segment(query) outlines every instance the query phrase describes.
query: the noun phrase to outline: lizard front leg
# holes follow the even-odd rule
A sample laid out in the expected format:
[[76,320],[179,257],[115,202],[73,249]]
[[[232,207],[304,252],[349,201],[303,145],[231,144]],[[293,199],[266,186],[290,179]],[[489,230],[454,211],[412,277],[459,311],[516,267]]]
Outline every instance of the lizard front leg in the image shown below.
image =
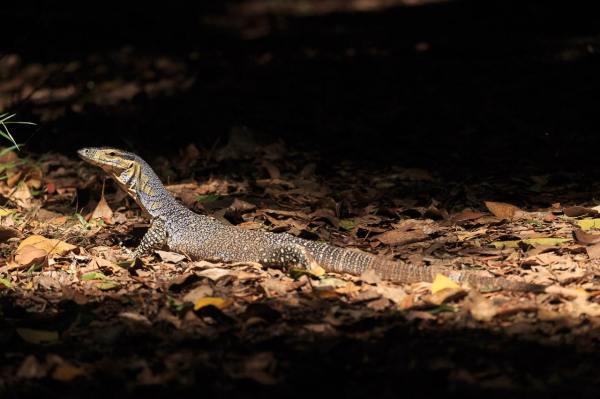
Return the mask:
[[144,254],[147,250],[156,245],[160,244],[164,244],[167,240],[168,236],[166,226],[164,221],[164,217],[160,216],[162,217],[155,218],[152,223],[151,226],[142,239],[139,245],[136,249],[133,255],[134,258],[137,258]]

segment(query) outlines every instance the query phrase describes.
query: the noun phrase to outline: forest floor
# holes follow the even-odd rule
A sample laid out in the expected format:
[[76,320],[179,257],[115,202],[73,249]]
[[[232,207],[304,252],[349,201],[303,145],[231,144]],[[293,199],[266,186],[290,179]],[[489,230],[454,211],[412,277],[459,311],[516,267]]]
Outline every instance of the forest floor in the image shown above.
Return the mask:
[[[561,14],[558,23],[544,22],[544,9],[531,8],[534,22],[505,5],[490,13],[469,1],[411,8],[391,7],[369,13],[344,13],[349,1],[302,2],[294,12],[260,0],[233,3],[227,16],[203,17],[169,8],[160,15],[161,30],[151,18],[136,20],[149,26],[129,28],[139,9],[123,7],[108,26],[102,13],[70,18],[41,35],[34,27],[22,51],[0,56],[0,112],[19,112],[13,119],[38,123],[38,127],[7,125],[24,150],[2,150],[0,166],[0,397],[120,397],[188,394],[223,397],[299,397],[314,396],[381,397],[457,393],[463,396],[598,397],[600,370],[600,210],[595,109],[600,36],[587,32],[580,20]],[[140,154],[154,169],[171,192],[184,206],[240,228],[285,233],[423,266],[436,266],[565,289],[559,294],[511,292],[463,284],[383,281],[370,273],[359,276],[266,268],[259,264],[193,261],[162,247],[133,262],[126,253],[137,246],[150,223],[137,205],[100,170],[76,158],[75,149],[93,145],[114,145]],[[74,31],[88,33],[82,47],[59,42]],[[265,17],[253,3],[273,8]],[[356,1],[351,7],[378,3]]]
[[[205,154],[191,144],[177,158],[150,160],[175,197],[191,209],[245,229],[281,232],[357,249],[419,265],[436,265],[533,283],[571,288],[565,295],[520,293],[442,283],[384,281],[369,273],[359,276],[330,273],[320,277],[302,271],[273,269],[250,263],[229,264],[197,261],[160,249],[132,263],[123,250],[135,247],[149,225],[138,206],[97,169],[65,155],[51,154],[10,168],[0,186],[6,206],[2,207],[0,285],[1,341],[5,351],[0,372],[3,390],[15,390],[14,397],[42,388],[77,391],[82,384],[104,393],[119,387],[129,392],[157,386],[184,391],[200,385],[207,391],[241,394],[265,385],[274,393],[294,394],[296,384],[337,383],[333,378],[343,376],[342,392],[371,392],[374,386],[391,397],[402,381],[442,377],[444,386],[456,389],[546,391],[578,384],[587,393],[599,368],[575,362],[580,355],[595,359],[600,328],[600,290],[598,267],[600,257],[598,205],[589,202],[568,176],[535,176],[473,185],[442,180],[422,169],[388,168],[375,172],[347,163],[326,179],[319,175],[310,154],[287,151],[283,143],[255,147],[247,135],[246,148],[231,144]],[[507,192],[548,206],[522,209],[510,204],[486,201]],[[210,175],[208,181],[196,182],[182,176]],[[536,351],[547,360],[546,368],[532,368],[539,360]],[[11,151],[3,157],[19,164],[18,155]]]

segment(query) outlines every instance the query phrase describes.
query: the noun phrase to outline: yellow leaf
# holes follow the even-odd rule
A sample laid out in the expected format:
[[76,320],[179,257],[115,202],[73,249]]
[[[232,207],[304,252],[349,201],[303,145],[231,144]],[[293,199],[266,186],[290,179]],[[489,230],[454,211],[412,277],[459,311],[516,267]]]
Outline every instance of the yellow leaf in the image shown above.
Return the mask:
[[31,245],[38,249],[45,250],[49,256],[56,255],[63,255],[77,248],[76,246],[57,239],[49,239],[44,237],[40,235],[35,235],[29,237],[21,242],[16,252],[18,253],[20,249],[27,245]]
[[0,207],[0,217],[5,217],[11,214],[16,213],[16,211],[15,209],[11,209],[2,207]]
[[533,238],[529,239],[510,241],[500,241],[492,242],[490,245],[500,249],[503,248],[514,248],[518,247],[518,244],[522,242],[523,243],[535,246],[536,245],[558,245],[562,243],[568,242],[574,240],[571,238]]
[[431,287],[431,293],[434,294],[446,288],[460,288],[459,285],[454,282],[447,277],[443,275],[439,274],[437,274],[433,283]]
[[600,229],[600,219],[588,219],[584,220],[580,220],[576,222],[582,230],[588,230],[592,228],[596,228]]
[[22,172],[20,171],[16,173],[7,178],[7,182],[8,187],[13,187],[20,181],[22,174]]
[[115,290],[120,288],[121,286],[120,284],[112,282],[100,282],[95,284],[97,288],[103,291]]
[[79,376],[84,375],[84,370],[81,368],[68,365],[58,365],[52,373],[52,378],[58,381],[64,382],[68,382]]
[[16,331],[23,340],[29,343],[36,344],[40,344],[45,342],[50,343],[55,342],[59,340],[59,336],[57,331],[52,331],[38,330],[23,328],[17,328]]
[[466,295],[466,291],[458,287],[446,287],[424,298],[426,302],[438,306],[450,301],[454,300],[465,295]]
[[310,270],[309,269],[309,273],[317,277],[321,277],[325,275],[326,273],[326,271],[322,268],[319,266],[317,267],[315,267]]
[[194,310],[198,310],[206,306],[212,305],[219,309],[223,309],[229,306],[233,303],[233,300],[231,299],[224,300],[224,299],[212,297],[205,297],[200,299],[195,303]]

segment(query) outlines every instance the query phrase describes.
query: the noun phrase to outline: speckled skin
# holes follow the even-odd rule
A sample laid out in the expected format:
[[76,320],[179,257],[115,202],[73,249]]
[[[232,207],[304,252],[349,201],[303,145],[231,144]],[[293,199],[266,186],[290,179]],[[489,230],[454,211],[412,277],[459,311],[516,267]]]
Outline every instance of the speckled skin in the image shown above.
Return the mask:
[[217,258],[226,261],[251,261],[267,265],[296,266],[311,268],[317,264],[327,271],[361,274],[370,268],[383,278],[408,282],[433,280],[437,274],[443,274],[458,282],[466,281],[478,286],[499,288],[522,291],[544,291],[544,286],[528,284],[504,279],[491,278],[473,273],[458,271],[443,267],[417,266],[298,238],[285,233],[278,234],[248,230],[224,225],[212,218],[194,213],[177,202],[166,189],[147,163],[135,154],[109,147],[85,148],[78,151],[78,155],[83,159],[102,168],[127,191],[153,220],[151,227],[136,250],[135,257],[140,256],[154,245],[167,243],[171,250],[182,253],[193,259]]

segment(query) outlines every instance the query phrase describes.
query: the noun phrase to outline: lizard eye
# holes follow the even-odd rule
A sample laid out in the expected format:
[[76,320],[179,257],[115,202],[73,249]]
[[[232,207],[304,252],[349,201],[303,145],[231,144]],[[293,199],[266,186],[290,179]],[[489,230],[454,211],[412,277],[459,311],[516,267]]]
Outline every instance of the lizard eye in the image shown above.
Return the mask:
[[116,153],[115,152],[111,152],[107,155],[112,156],[116,156]]

